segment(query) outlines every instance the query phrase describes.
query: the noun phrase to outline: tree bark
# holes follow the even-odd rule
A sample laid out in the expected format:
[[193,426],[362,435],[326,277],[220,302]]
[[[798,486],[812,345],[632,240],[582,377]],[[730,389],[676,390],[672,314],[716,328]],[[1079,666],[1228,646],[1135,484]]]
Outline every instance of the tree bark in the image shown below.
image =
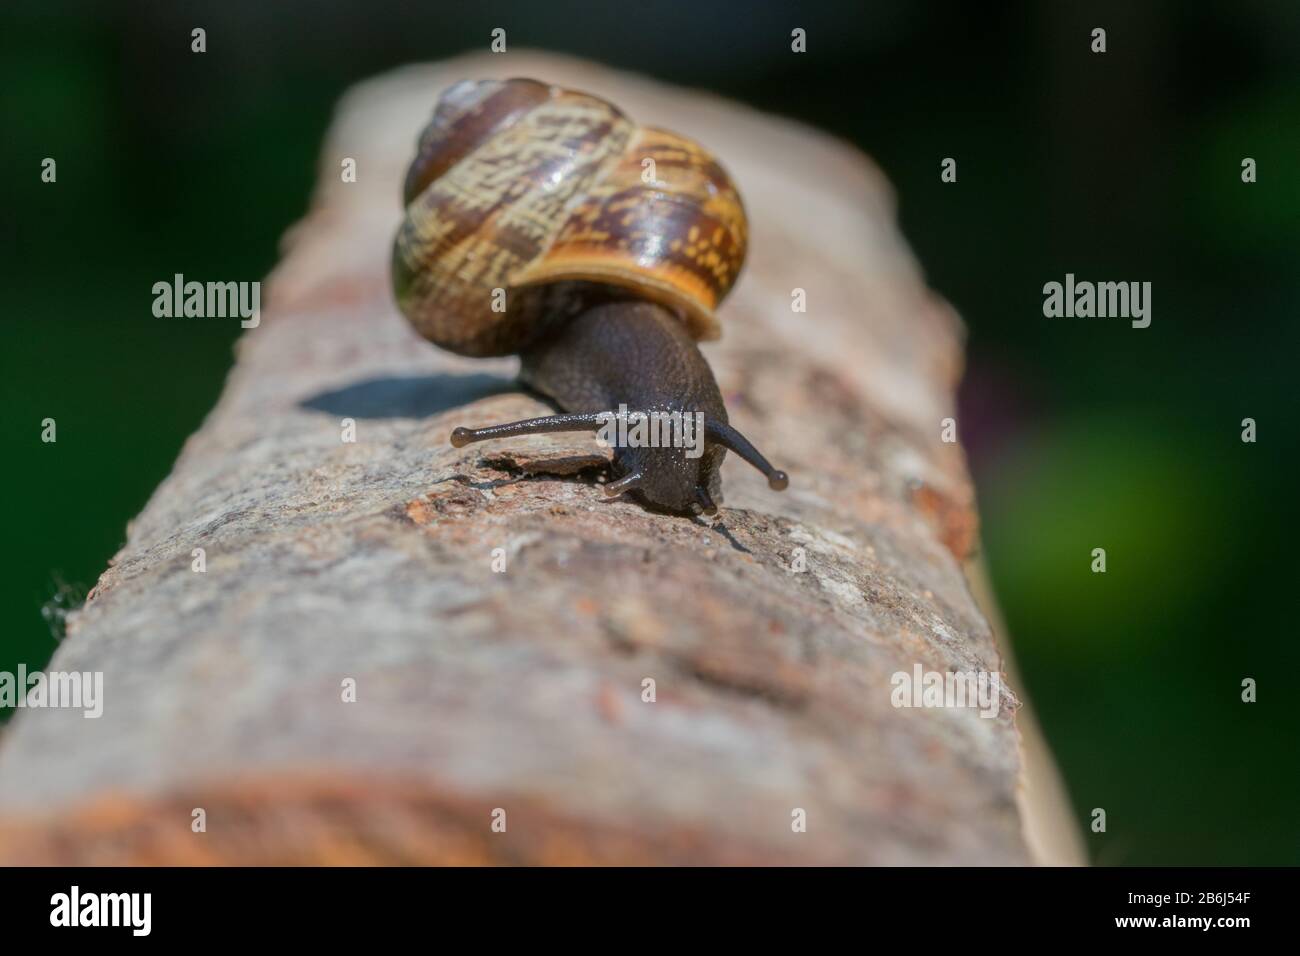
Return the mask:
[[[891,701],[895,672],[1001,671],[1000,651],[961,571],[977,540],[972,490],[959,446],[940,440],[962,364],[961,323],[927,287],[897,228],[889,185],[864,155],[812,130],[705,95],[557,57],[513,53],[407,68],[360,85],[346,96],[326,142],[313,210],[288,234],[261,325],[245,334],[223,396],[138,518],[57,651],[50,670],[104,672],[104,716],[86,720],[78,710],[21,710],[0,746],[0,861],[8,863],[608,863],[1015,864],[1031,862],[1016,801],[1020,767],[1014,696],[1004,688],[995,719],[966,708],[896,708]],[[630,501],[605,502],[595,481],[605,457],[590,436],[552,434],[452,449],[449,430],[549,413],[511,385],[515,361],[458,359],[418,339],[394,308],[387,271],[404,167],[439,92],[458,78],[526,75],[606,96],[638,120],[695,136],[735,175],[751,217],[751,258],[722,313],[723,341],[706,347],[736,425],[792,477],[784,495],[731,455],[723,471],[727,501],[715,522],[651,514]],[[341,182],[342,159],[356,159],[357,182]],[[793,289],[806,290],[807,312],[792,310]]]

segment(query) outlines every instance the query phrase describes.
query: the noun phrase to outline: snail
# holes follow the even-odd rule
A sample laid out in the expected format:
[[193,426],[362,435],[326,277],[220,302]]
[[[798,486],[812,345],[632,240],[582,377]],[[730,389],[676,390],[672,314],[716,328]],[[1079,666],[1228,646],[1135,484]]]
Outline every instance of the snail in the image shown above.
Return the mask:
[[554,402],[561,414],[474,429],[457,426],[449,439],[454,447],[491,439],[549,432],[602,430],[618,409],[703,422],[702,443],[616,444],[607,497],[627,493],[652,509],[683,515],[715,514],[722,499],[719,467],[730,450],[763,472],[772,490],[783,490],[789,482],[731,425],[713,374],[696,343],[720,335],[714,309],[733,286],[746,254],[747,222],[738,192],[718,163],[695,142],[664,130],[639,126],[604,99],[526,79],[458,82],[440,97],[404,181],[405,215],[394,240],[392,271],[395,299],[419,334],[444,349],[466,356],[521,356],[520,383]]

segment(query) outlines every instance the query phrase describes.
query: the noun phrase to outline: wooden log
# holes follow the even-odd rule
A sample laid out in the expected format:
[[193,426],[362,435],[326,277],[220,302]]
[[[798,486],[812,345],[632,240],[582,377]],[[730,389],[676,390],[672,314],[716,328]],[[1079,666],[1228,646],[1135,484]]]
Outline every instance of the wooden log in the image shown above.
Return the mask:
[[[288,234],[261,325],[246,333],[222,398],[139,516],[55,655],[50,670],[104,672],[104,715],[86,720],[78,710],[22,710],[0,746],[0,861],[11,863],[741,863],[1014,864],[1031,862],[1016,801],[1020,770],[1014,696],[1004,687],[994,719],[967,708],[895,708],[895,672],[1001,671],[999,650],[961,571],[977,540],[972,491],[959,446],[940,441],[962,364],[960,320],[926,285],[897,228],[889,185],[864,155],[815,131],[712,97],[562,58],[515,52],[406,68],[358,86],[345,97],[322,154],[319,187],[310,214]],[[733,456],[723,470],[727,502],[716,522],[651,514],[629,501],[604,502],[595,481],[605,455],[586,435],[540,436],[451,449],[450,429],[548,413],[547,407],[511,388],[514,360],[473,361],[442,353],[415,336],[393,306],[387,271],[404,169],[439,91],[460,78],[526,75],[604,95],[641,122],[669,127],[705,142],[735,175],[752,217],[748,269],[721,312],[724,340],[706,347],[734,420],[792,479],[780,496]],[[356,159],[357,182],[341,182],[342,159]],[[806,290],[807,313],[792,310],[793,289]]]

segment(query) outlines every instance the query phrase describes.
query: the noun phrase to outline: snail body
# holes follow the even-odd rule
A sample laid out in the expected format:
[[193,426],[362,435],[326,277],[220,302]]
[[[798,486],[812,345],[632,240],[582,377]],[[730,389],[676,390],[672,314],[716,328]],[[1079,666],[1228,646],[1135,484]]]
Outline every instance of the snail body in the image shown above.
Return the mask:
[[718,468],[729,448],[765,472],[772,488],[783,488],[787,480],[731,427],[715,379],[695,342],[719,337],[714,309],[731,289],[744,261],[748,233],[741,199],[725,172],[697,143],[666,131],[638,126],[605,100],[529,80],[460,82],[443,94],[423,135],[403,186],[406,213],[393,244],[393,281],[397,302],[418,333],[445,349],[468,356],[521,355],[521,382],[554,401],[566,414],[451,434],[453,444],[547,431],[599,429],[620,406],[642,412],[704,414],[704,452],[693,458],[681,447],[615,447],[611,493],[630,492],[646,504],[675,513],[712,513],[722,498]]

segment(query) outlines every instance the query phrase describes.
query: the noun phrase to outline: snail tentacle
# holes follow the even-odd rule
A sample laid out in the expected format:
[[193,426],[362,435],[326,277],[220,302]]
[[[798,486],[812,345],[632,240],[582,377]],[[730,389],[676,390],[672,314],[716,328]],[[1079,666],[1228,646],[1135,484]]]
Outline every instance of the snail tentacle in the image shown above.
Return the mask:
[[600,429],[608,419],[608,413],[574,413],[546,416],[479,428],[456,427],[451,433],[450,442],[452,446],[459,448],[471,443],[492,439],[556,432],[593,431]]
[[634,472],[608,484],[604,485],[604,493],[607,498],[613,498],[618,496],[624,492],[634,489],[641,481],[643,476],[640,472]]
[[738,431],[727,424],[714,420],[706,421],[706,435],[709,440],[730,450],[752,465],[766,476],[770,489],[778,491],[785,490],[788,486],[788,477],[785,472],[777,469]]
[[716,504],[710,496],[705,488],[701,487],[695,488],[696,500],[691,509],[693,513],[699,514],[714,515],[717,513],[718,509]]

